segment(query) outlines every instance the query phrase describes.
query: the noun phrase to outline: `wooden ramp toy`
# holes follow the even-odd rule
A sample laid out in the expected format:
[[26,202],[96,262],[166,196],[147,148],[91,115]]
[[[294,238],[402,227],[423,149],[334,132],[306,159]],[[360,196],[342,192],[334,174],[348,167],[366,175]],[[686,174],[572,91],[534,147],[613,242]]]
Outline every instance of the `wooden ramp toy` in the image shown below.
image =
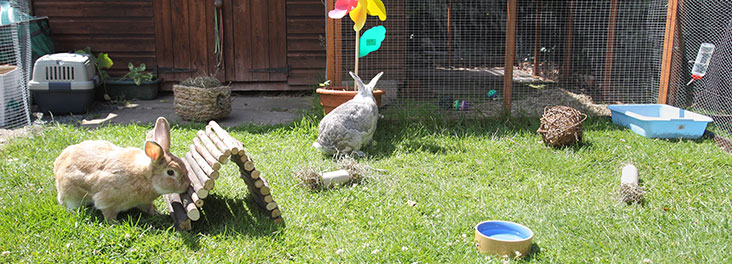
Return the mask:
[[164,195],[171,217],[175,222],[176,229],[187,231],[192,229],[192,222],[200,219],[201,215],[200,210],[204,204],[204,199],[208,196],[210,191],[214,188],[215,182],[220,176],[219,169],[230,160],[238,166],[241,178],[247,185],[251,195],[257,203],[276,224],[283,222],[278,204],[274,201],[270,187],[260,171],[256,169],[250,157],[246,154],[242,143],[234,138],[214,121],[210,121],[204,130],[198,131],[187,153],[182,158],[184,162],[191,185],[186,192],[178,194],[168,194]]

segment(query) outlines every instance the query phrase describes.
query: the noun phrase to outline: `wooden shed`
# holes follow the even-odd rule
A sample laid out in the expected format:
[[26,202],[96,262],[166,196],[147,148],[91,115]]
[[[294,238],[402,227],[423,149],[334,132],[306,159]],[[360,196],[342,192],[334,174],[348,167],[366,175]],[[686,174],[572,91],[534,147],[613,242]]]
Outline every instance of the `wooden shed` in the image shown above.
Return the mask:
[[[33,0],[32,4],[34,16],[48,16],[54,36],[57,51],[70,51],[90,46],[94,52],[107,52],[116,63],[110,73],[114,76],[124,75],[128,62],[137,64],[144,63],[150,68],[156,70],[165,83],[161,89],[169,92],[173,83],[195,75],[214,75],[222,81],[231,82],[234,91],[267,91],[310,90],[324,73],[326,65],[324,4],[319,0],[223,0],[220,10],[216,8],[213,0],[138,0],[116,1],[89,0],[85,1],[54,0]],[[216,35],[219,29],[222,66],[217,68]]]

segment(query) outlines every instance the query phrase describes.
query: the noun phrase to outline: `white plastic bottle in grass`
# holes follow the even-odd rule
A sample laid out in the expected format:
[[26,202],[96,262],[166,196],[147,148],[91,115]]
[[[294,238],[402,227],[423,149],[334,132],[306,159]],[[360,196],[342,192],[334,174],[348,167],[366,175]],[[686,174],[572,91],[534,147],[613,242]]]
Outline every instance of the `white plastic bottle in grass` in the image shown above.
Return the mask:
[[711,58],[715,48],[715,45],[710,43],[702,43],[700,47],[694,64],[691,72],[692,78],[687,85],[691,84],[695,80],[699,80],[705,75],[707,70],[710,63]]

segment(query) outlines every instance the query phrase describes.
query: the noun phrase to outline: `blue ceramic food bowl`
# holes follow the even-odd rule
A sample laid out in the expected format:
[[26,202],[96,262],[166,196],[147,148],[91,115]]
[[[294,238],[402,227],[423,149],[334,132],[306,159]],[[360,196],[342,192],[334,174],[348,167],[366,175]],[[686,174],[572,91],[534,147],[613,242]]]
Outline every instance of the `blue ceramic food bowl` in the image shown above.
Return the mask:
[[475,228],[475,237],[478,243],[477,247],[479,252],[489,254],[501,256],[506,255],[510,257],[525,256],[530,252],[531,246],[531,241],[534,235],[532,231],[525,226],[513,222],[494,220],[478,223]]

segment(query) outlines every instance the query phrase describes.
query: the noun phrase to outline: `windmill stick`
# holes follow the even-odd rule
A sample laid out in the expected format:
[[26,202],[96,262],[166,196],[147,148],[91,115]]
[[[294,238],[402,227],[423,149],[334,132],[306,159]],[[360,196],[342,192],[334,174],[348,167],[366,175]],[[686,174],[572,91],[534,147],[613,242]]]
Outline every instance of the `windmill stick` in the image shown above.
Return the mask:
[[211,167],[213,169],[217,171],[221,168],[221,164],[218,160],[217,158],[213,157],[213,155],[207,151],[202,142],[201,142],[197,137],[193,139],[194,144],[193,145],[196,150],[206,161]]
[[191,187],[196,194],[202,199],[208,196],[208,190],[204,188],[204,186],[198,178],[190,165],[188,161],[186,161],[184,156],[184,164],[186,168],[187,172],[187,176],[191,183]]
[[232,150],[233,148],[225,143],[220,137],[216,135],[210,127],[206,127],[205,133],[210,140],[211,138],[211,140],[224,155],[234,155],[238,154],[238,150],[235,154]]
[[176,230],[181,231],[186,231],[191,230],[191,223],[187,216],[184,208],[180,200],[174,202],[173,195],[175,194],[167,194],[163,196],[166,201],[167,206],[171,217],[175,223]]
[[203,145],[209,152],[209,153],[221,163],[225,163],[228,158],[229,157],[223,154],[225,153],[220,152],[216,146],[213,143],[205,134],[203,131],[198,131],[197,135],[199,140]]
[[212,180],[207,176],[205,174],[198,165],[192,157],[190,153],[186,153],[185,158],[194,173],[193,174],[198,178],[199,182],[203,185],[204,189],[209,190],[213,189],[214,185],[214,181]]
[[191,145],[189,149],[189,153],[190,153],[193,159],[206,175],[208,175],[211,179],[215,180],[218,179],[219,174],[218,171],[217,171],[210,167],[210,166],[200,154],[198,153],[193,145]]
[[186,192],[191,198],[192,202],[198,207],[200,208],[202,207],[204,203],[203,199],[200,199],[200,198],[196,192],[194,190],[192,186],[189,186],[189,187]]
[[191,197],[186,193],[188,192],[186,192],[179,194],[174,194],[179,196],[180,201],[184,208],[187,216],[191,221],[196,221],[200,219],[200,213],[194,202],[193,202]]

